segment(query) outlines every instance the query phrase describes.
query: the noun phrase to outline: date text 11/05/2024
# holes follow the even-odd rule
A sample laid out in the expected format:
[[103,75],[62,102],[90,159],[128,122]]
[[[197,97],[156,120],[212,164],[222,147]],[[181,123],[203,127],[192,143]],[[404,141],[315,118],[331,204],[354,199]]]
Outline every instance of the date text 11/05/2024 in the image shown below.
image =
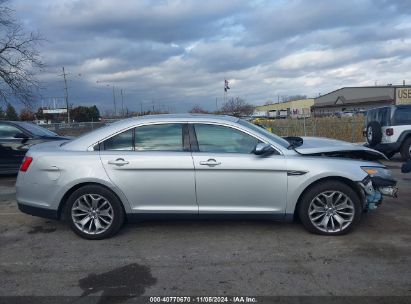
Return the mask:
[[168,297],[150,297],[149,301],[152,303],[207,303],[256,303],[258,302],[255,297],[239,296],[228,297],[226,296],[197,296],[199,297],[184,296],[178,297],[172,296]]

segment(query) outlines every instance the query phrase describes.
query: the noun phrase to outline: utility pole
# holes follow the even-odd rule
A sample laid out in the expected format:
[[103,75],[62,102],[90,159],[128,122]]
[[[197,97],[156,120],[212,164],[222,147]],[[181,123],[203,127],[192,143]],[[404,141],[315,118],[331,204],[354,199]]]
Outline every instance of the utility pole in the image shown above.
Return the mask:
[[143,104],[144,103],[140,102],[140,115],[142,115],[143,111]]
[[64,65],[62,68],[63,73],[62,75],[64,79],[65,91],[65,98],[67,113],[67,123],[70,123],[70,112],[68,98],[68,93],[67,80]]
[[112,88],[113,92],[113,96],[114,110],[114,117],[118,116],[117,115],[116,104],[115,91],[115,87],[114,84]]
[[120,91],[121,95],[122,109],[122,116],[124,119],[124,101],[123,94],[123,90],[121,89]]

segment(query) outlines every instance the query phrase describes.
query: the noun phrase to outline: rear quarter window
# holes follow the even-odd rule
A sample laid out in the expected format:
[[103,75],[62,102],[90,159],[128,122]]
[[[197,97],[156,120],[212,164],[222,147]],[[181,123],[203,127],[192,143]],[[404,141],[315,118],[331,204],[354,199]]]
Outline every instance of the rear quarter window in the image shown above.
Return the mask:
[[411,107],[409,108],[397,108],[394,114],[393,119],[393,124],[396,125],[411,125]]

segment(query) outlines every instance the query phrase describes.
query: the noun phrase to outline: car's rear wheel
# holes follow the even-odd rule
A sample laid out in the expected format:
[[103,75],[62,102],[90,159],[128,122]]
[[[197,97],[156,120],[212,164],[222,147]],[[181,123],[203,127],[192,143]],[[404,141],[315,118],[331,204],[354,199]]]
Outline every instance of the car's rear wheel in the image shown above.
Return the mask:
[[325,235],[341,235],[350,232],[359,221],[361,217],[361,200],[353,189],[346,184],[339,181],[325,181],[311,187],[303,196],[299,205],[299,217],[302,223],[307,230],[313,233]]
[[366,137],[367,141],[370,146],[374,146],[381,142],[382,138],[382,134],[381,127],[380,123],[376,121],[371,121],[373,122],[368,123],[366,130]]
[[121,203],[118,199],[112,192],[105,188],[97,185],[89,185],[80,188],[73,192],[69,197],[66,204],[65,213],[65,218],[74,232],[80,236],[87,239],[102,239],[107,238],[115,234],[121,227],[124,221],[124,212]]
[[408,137],[403,143],[400,151],[401,155],[404,160],[410,160],[411,158],[411,137]]

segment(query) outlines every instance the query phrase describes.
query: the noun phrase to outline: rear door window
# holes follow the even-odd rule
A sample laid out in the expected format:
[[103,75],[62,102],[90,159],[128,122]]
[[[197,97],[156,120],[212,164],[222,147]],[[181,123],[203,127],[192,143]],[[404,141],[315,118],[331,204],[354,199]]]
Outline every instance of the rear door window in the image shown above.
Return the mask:
[[183,151],[183,124],[158,124],[156,125],[148,125],[135,128],[135,151]]
[[133,143],[134,129],[130,129],[114,136],[108,139],[104,142],[104,150],[115,151],[132,151],[133,149]]

